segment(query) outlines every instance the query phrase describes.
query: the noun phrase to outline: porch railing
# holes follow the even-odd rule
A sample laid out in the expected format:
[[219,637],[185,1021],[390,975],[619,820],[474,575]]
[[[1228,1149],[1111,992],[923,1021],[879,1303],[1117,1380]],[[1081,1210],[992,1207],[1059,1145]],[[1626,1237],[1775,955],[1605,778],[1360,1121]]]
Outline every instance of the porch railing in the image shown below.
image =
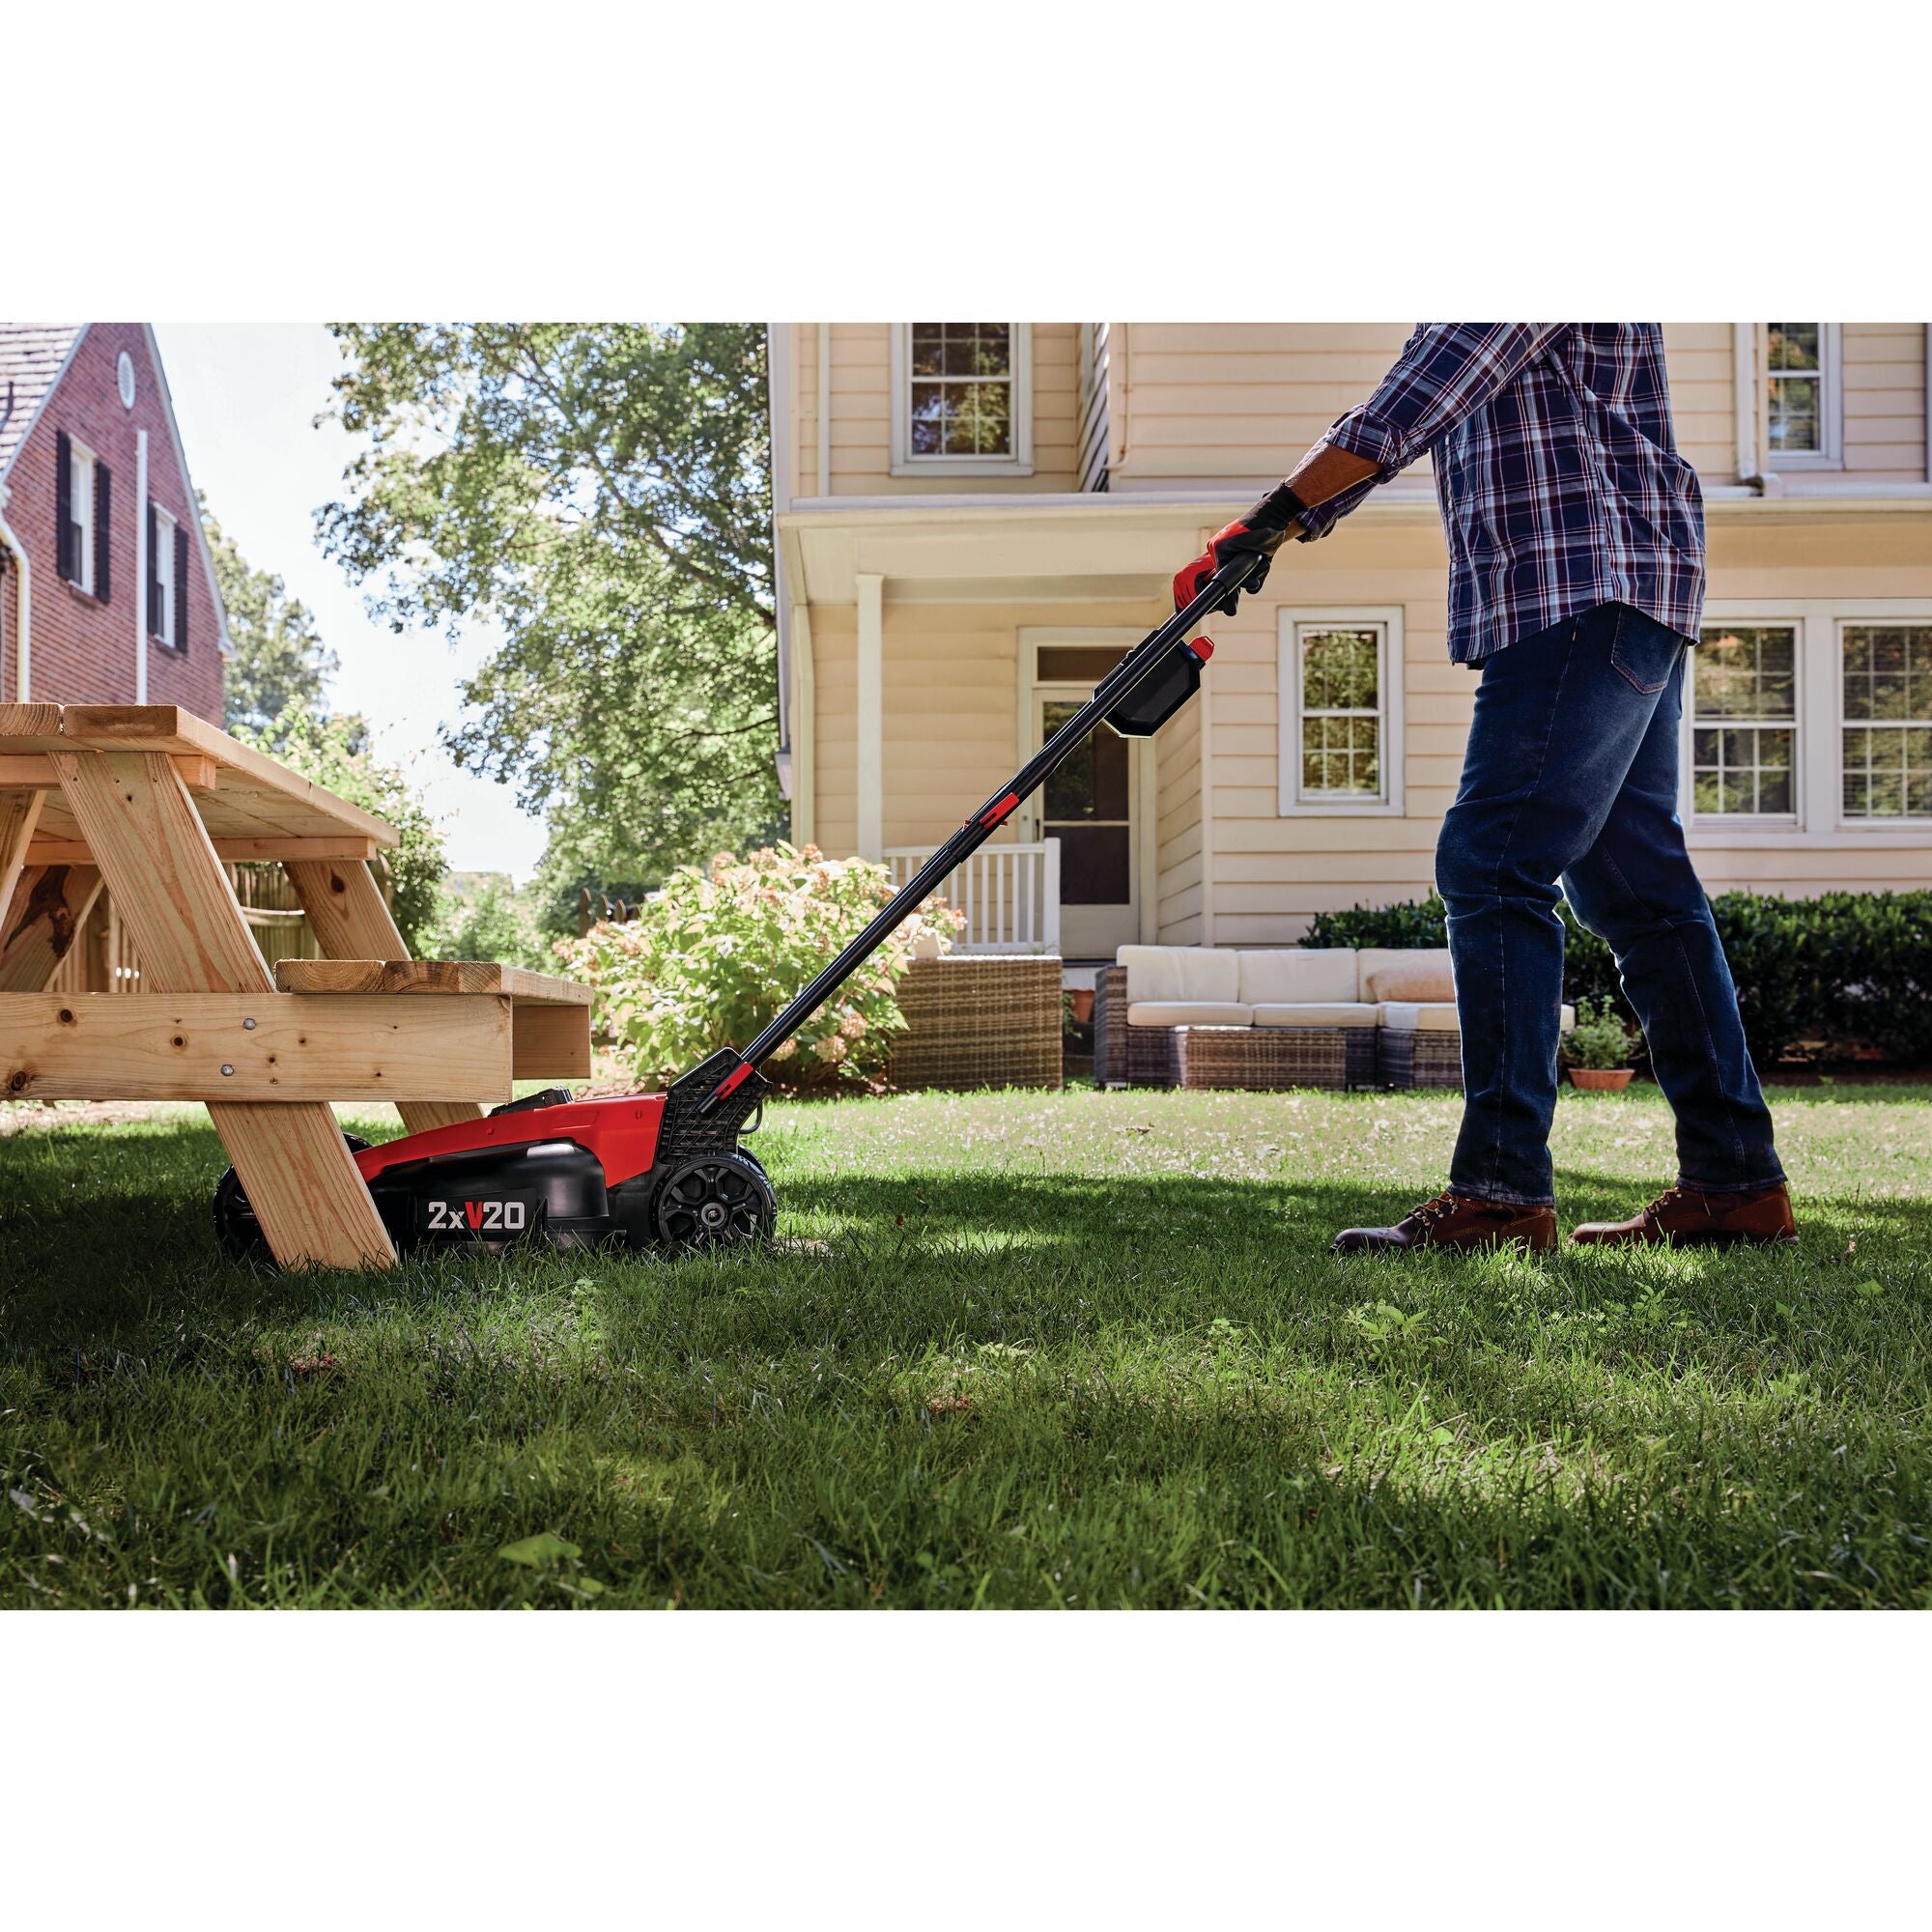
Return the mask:
[[[937,891],[947,902],[966,915],[967,925],[955,941],[955,950],[968,952],[1058,953],[1060,950],[1060,839],[1033,843],[988,843],[952,871]],[[895,887],[905,884],[931,854],[932,847],[887,848],[883,856]]]

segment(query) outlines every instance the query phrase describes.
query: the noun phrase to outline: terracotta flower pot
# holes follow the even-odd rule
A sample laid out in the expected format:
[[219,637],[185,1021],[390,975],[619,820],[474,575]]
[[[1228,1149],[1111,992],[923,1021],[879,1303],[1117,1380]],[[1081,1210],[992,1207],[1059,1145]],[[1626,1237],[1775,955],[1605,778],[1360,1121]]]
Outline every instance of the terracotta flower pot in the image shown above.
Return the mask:
[[1572,1066],[1569,1070],[1571,1082],[1577,1089],[1587,1091],[1619,1092],[1627,1088],[1634,1078],[1634,1068],[1597,1069]]

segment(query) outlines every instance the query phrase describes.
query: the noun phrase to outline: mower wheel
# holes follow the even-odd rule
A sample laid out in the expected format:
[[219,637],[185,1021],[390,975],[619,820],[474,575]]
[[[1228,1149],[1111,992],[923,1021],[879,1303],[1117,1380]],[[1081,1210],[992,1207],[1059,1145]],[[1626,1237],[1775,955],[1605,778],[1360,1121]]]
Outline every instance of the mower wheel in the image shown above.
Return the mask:
[[671,1249],[716,1248],[769,1239],[776,1222],[776,1196],[760,1163],[754,1157],[736,1151],[698,1154],[686,1160],[666,1174],[655,1194],[653,1219],[658,1239]]
[[[270,1250],[235,1169],[231,1167],[222,1175],[214,1194],[213,1208],[215,1231],[223,1250],[232,1260],[266,1259]],[[346,1133],[342,1136],[351,1152],[365,1151],[371,1144],[355,1135]]]

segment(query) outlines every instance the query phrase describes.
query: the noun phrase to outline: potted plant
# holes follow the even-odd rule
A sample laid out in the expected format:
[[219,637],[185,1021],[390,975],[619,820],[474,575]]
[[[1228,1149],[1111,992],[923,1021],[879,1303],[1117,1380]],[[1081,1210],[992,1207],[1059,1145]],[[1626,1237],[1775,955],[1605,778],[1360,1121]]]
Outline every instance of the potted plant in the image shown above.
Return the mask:
[[1634,1072],[1631,1065],[1632,1042],[1629,1029],[1615,1011],[1609,998],[1579,1001],[1577,1023],[1563,1040],[1563,1054],[1574,1087],[1593,1091],[1621,1091],[1631,1083]]

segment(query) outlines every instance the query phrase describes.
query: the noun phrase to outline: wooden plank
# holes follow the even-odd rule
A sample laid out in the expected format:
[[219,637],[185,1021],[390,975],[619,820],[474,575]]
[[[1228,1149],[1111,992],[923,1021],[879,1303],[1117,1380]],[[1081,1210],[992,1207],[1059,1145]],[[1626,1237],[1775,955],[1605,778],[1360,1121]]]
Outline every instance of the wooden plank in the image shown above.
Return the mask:
[[[390,1100],[426,1095],[499,1102],[511,1096],[512,1037],[509,1001],[491,995],[403,1001],[384,996],[208,992],[151,994],[15,994],[0,997],[0,1092],[14,1098],[179,1099],[223,1102],[245,1100]],[[547,1008],[530,1011],[570,1016],[582,1009]]]
[[[375,856],[378,849],[375,840],[348,834],[337,837],[213,837],[211,841],[215,856],[222,862],[272,863],[293,860],[351,863]],[[29,851],[30,862],[37,865],[90,865],[94,857],[85,839],[37,838]]]
[[59,748],[62,706],[51,704],[0,704],[0,752],[27,752]]
[[[142,956],[147,985],[155,992],[272,992],[272,981],[186,790],[166,754],[55,753],[56,769],[66,800]],[[283,1265],[388,1266],[395,1262],[394,1248],[327,1104],[212,1102],[211,1113],[274,1256]]]
[[19,877],[0,929],[0,993],[43,991],[78,938],[88,915],[102,889],[99,871],[91,866],[30,867]]
[[276,983],[283,991],[318,994],[493,994],[508,996],[520,1004],[589,1007],[594,990],[586,984],[512,966],[481,961],[317,959],[288,958],[275,965]]
[[[411,954],[366,863],[286,860],[283,868],[309,917],[310,928],[325,958],[343,961],[407,961]],[[480,1108],[452,1096],[402,1102],[398,1110],[406,1128],[412,1134],[480,1117]]]
[[590,1023],[588,1005],[530,1004],[514,1001],[511,1008],[512,1071],[518,1079],[570,1079],[589,1077],[592,1071]]
[[[17,786],[49,789],[57,786],[50,760],[46,752],[11,753],[0,753],[0,789]],[[202,754],[177,756],[173,761],[189,790],[212,790],[215,784],[217,767],[213,759]]]
[[270,757],[244,745],[194,714],[177,706],[68,705],[60,708],[60,735],[67,745],[100,750],[164,753],[211,759],[241,789],[277,796],[299,807],[304,821],[320,818],[327,823],[314,827],[318,835],[336,828],[386,847],[397,843],[398,834],[386,821],[353,805]]
[[43,789],[21,791],[0,791],[0,911],[10,906],[15,888],[27,864],[27,854],[46,798]]

